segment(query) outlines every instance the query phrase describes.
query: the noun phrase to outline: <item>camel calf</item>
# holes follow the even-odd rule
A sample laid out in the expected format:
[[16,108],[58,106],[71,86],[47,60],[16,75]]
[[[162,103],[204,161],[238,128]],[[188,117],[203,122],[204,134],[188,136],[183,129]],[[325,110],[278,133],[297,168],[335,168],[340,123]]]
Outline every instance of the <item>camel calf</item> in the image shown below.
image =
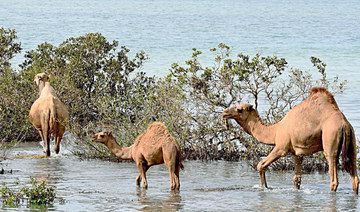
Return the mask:
[[253,136],[259,141],[266,144],[275,146],[271,153],[264,159],[259,162],[257,168],[260,174],[262,186],[267,187],[265,172],[266,168],[273,162],[289,153],[293,154],[295,159],[295,174],[293,181],[295,188],[299,189],[301,182],[302,157],[319,151],[323,151],[328,162],[331,181],[330,186],[331,191],[336,191],[338,186],[337,163],[341,151],[342,157],[343,168],[351,175],[353,192],[358,195],[359,179],[357,175],[356,156],[357,152],[355,136],[353,128],[339,108],[332,94],[324,88],[316,87],[311,89],[310,96],[289,111],[285,117],[279,122],[273,125],[267,125],[263,123],[258,114],[251,104],[243,103],[239,105],[228,108],[223,111],[223,117],[227,119],[234,119],[242,127],[244,131]]
[[148,126],[147,130],[136,138],[135,143],[129,147],[122,147],[118,145],[111,131],[103,131],[93,135],[92,140],[102,143],[107,146],[109,150],[119,158],[126,160],[131,160],[135,161],[140,173],[136,179],[136,183],[139,187],[141,180],[143,180],[143,187],[147,189],[148,185],[146,178],[146,172],[151,166],[165,163],[168,169],[172,190],[180,188],[179,171],[184,168],[181,161],[181,150],[179,145],[176,141],[174,137],[169,134],[165,125],[159,122],[155,122]]
[[54,150],[58,154],[60,150],[60,143],[65,130],[64,121],[68,119],[69,113],[66,107],[58,98],[55,93],[55,91],[48,81],[50,77],[45,73],[41,73],[36,75],[34,80],[39,88],[39,97],[33,104],[30,110],[29,117],[30,121],[33,125],[38,131],[44,144],[45,151],[47,156],[50,156],[50,139],[53,138],[55,139],[55,143]]

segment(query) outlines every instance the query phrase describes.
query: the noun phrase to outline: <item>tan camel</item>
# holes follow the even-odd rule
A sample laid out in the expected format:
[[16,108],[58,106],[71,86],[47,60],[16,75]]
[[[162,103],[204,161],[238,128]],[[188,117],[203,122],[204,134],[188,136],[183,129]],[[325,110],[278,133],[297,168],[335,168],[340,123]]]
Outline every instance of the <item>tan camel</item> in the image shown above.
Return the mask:
[[64,122],[68,119],[69,113],[66,106],[60,101],[56,95],[55,91],[48,81],[50,77],[45,73],[40,73],[36,75],[34,80],[39,88],[39,97],[33,104],[30,110],[29,117],[30,121],[33,125],[38,131],[44,144],[45,151],[47,156],[50,156],[50,141],[53,137],[55,141],[54,151],[58,154],[60,150],[60,143],[65,130]]
[[301,170],[302,156],[309,155],[319,151],[323,151],[328,162],[331,181],[330,187],[331,191],[336,191],[338,186],[337,165],[340,152],[342,152],[342,156],[343,168],[350,173],[352,181],[352,187],[355,194],[358,194],[359,178],[358,180],[356,165],[356,142],[353,128],[339,109],[333,95],[324,88],[316,87],[311,90],[309,97],[289,111],[287,115],[278,123],[269,126],[264,124],[251,104],[244,103],[237,106],[226,108],[222,114],[225,119],[235,119],[247,133],[253,136],[259,141],[263,143],[275,146],[271,153],[257,164],[257,169],[260,173],[262,185],[267,187],[265,172],[266,168],[273,162],[289,153],[294,154],[295,162],[295,174],[293,181],[295,188],[299,189],[301,182]]
[[148,126],[146,131],[137,137],[134,144],[129,147],[122,147],[118,145],[115,139],[110,131],[103,131],[93,135],[92,140],[105,144],[112,153],[117,157],[126,160],[131,160],[135,161],[140,173],[136,179],[136,183],[139,187],[142,179],[143,181],[143,187],[146,188],[148,187],[146,176],[146,172],[151,166],[161,164],[165,162],[165,164],[168,168],[171,185],[172,190],[180,188],[179,170],[184,168],[181,161],[181,150],[179,145],[173,136],[170,135],[165,125],[159,122],[155,122]]

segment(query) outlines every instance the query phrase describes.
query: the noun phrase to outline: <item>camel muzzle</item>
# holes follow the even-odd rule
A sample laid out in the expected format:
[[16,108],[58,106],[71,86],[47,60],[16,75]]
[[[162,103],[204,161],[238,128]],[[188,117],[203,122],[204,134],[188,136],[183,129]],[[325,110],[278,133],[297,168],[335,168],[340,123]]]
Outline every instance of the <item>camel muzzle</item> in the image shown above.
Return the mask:
[[92,134],[91,141],[96,141],[97,138],[95,134],[93,136]]
[[227,118],[223,118],[223,121],[222,126],[227,130],[231,129],[230,128],[230,120]]

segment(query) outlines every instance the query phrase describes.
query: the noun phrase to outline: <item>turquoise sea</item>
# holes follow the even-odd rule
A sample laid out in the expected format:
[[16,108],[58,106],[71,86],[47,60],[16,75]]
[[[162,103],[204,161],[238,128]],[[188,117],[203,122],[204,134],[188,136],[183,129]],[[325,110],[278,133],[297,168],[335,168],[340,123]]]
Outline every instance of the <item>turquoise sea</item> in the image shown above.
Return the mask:
[[[327,64],[327,72],[330,77],[338,75],[340,79],[348,81],[344,94],[335,96],[339,106],[354,127],[359,141],[360,128],[360,1],[354,0],[183,0],[0,0],[0,26],[15,29],[24,51],[13,60],[14,68],[22,62],[25,51],[36,49],[39,44],[46,42],[58,45],[70,37],[76,37],[91,32],[101,32],[109,41],[117,40],[133,52],[144,50],[150,57],[142,69],[150,75],[164,76],[174,61],[182,64],[191,57],[192,47],[204,51],[204,64],[213,65],[213,55],[207,51],[222,42],[232,47],[234,55],[241,52],[252,56],[259,52],[264,56],[273,55],[286,58],[290,67],[311,70],[310,56],[316,56]],[[20,178],[33,174],[55,176],[55,182],[60,189],[60,196],[73,198],[63,205],[57,203],[52,209],[61,211],[118,210],[167,210],[208,211],[225,209],[263,211],[267,209],[291,211],[313,210],[328,211],[340,210],[355,211],[359,209],[358,199],[351,194],[351,187],[348,174],[342,173],[338,193],[329,193],[329,174],[308,174],[304,180],[305,188],[297,192],[291,186],[292,173],[268,173],[269,180],[275,190],[264,191],[253,184],[259,183],[258,174],[241,164],[221,162],[203,165],[199,162],[187,162],[188,169],[183,176],[183,187],[180,195],[169,194],[166,170],[160,168],[161,174],[154,183],[160,182],[146,192],[135,191],[134,182],[136,175],[136,168],[131,165],[126,170],[131,176],[115,186],[104,189],[91,179],[78,179],[76,174],[66,174],[71,163],[73,167],[87,167],[86,177],[91,177],[95,173],[109,173],[109,167],[114,167],[118,172],[124,165],[111,165],[97,161],[93,170],[93,163],[89,162],[80,163],[60,158],[45,160],[27,160],[28,168],[34,166],[41,170],[29,171],[20,167],[22,160],[9,160],[7,163],[13,166],[19,166],[17,174]],[[225,170],[220,174],[213,172],[227,166],[232,167]],[[106,189],[116,189],[117,198],[112,197],[113,192]],[[98,182],[102,182],[103,176],[95,175]],[[215,177],[208,181],[206,172]],[[121,191],[121,186],[126,186],[126,191]],[[77,190],[77,185],[82,185],[81,190]],[[54,164],[58,165],[61,169],[54,168]],[[126,199],[120,195],[130,195]],[[214,190],[205,190],[209,187]],[[92,207],[93,202],[97,203]],[[281,184],[286,181],[286,185]]]
[[[57,0],[0,0],[0,26],[16,29],[18,36],[23,48],[23,52],[37,48],[40,43],[47,42],[57,45],[69,38],[83,35],[90,32],[101,32],[109,41],[118,40],[120,44],[128,47],[133,53],[143,50],[149,55],[150,59],[144,66],[143,70],[150,75],[166,75],[172,63],[177,62],[182,64],[191,57],[192,47],[204,51],[204,64],[213,65],[213,55],[207,51],[222,42],[232,47],[234,56],[241,52],[252,56],[259,52],[264,56],[273,55],[286,58],[290,66],[306,70],[311,68],[310,56],[314,56],[319,58],[327,64],[328,76],[334,76],[339,75],[340,79],[348,81],[346,92],[336,97],[340,107],[357,130],[357,135],[360,135],[360,116],[358,112],[360,105],[360,93],[358,88],[360,84],[360,0],[320,0],[316,1],[310,0],[204,0]],[[14,59],[14,64],[20,64],[24,59],[20,55]]]
[[[91,32],[100,32],[110,40],[119,40],[120,44],[128,47],[134,52],[143,49],[151,58],[144,68],[148,73],[157,75],[166,74],[172,62],[182,62],[190,57],[192,48],[197,48],[204,51],[217,46],[221,42],[233,47],[235,53],[243,52],[252,55],[260,51],[265,55],[275,55],[286,58],[291,66],[305,69],[310,68],[310,56],[318,57],[327,63],[329,71],[334,74],[338,74],[351,82],[357,80],[355,76],[360,65],[360,27],[359,20],[360,2],[356,0],[320,0],[316,1],[310,0],[262,0],[138,0],[45,0],[0,0],[0,26],[16,29],[24,51],[35,49],[39,43],[47,42],[57,45],[70,37],[75,37]],[[23,61],[19,58],[16,62]]]

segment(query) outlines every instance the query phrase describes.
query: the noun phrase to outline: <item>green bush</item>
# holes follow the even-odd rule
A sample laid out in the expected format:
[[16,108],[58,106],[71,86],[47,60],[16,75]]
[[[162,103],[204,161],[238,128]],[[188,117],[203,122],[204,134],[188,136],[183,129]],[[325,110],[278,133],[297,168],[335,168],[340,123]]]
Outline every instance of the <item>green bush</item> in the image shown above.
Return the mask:
[[[210,159],[219,159],[232,160],[240,158],[245,159],[255,168],[260,158],[268,155],[272,147],[261,144],[242,130],[240,126],[236,123],[227,131],[223,125],[221,113],[226,108],[244,102],[251,102],[263,118],[265,123],[270,124],[278,122],[293,107],[308,96],[310,89],[314,86],[321,86],[329,88],[335,94],[343,91],[345,82],[339,82],[337,77],[331,80],[326,77],[325,64],[313,56],[311,60],[318,73],[319,79],[312,77],[317,73],[311,73],[288,67],[285,59],[274,56],[264,57],[257,53],[253,58],[240,52],[234,60],[230,56],[231,48],[223,44],[219,44],[218,48],[210,49],[215,55],[215,65],[210,67],[202,66],[199,56],[203,53],[197,49],[193,50],[192,58],[185,62],[185,67],[173,63],[169,77],[172,88],[182,90],[185,96],[183,108],[187,108],[187,128],[185,140],[190,143],[189,149],[201,151],[196,158],[201,158],[205,155]],[[304,162],[305,170],[312,170],[312,167],[318,167],[313,162],[323,164],[327,163],[321,155],[314,155],[315,159]],[[293,161],[286,158],[275,163],[272,167],[276,169],[293,169]]]
[[[7,187],[5,183],[2,184],[1,192],[3,205],[11,206],[14,207],[19,206],[23,202],[27,202],[27,204],[44,205],[52,204],[54,202],[56,195],[55,187],[46,185],[46,181],[39,182],[34,178],[30,177],[30,181],[31,187],[24,186],[18,190],[14,191]],[[16,184],[20,184],[17,181]]]
[[26,135],[29,128],[29,124],[27,120],[28,109],[30,105],[27,101],[29,92],[27,87],[25,87],[18,73],[12,69],[10,61],[16,54],[21,52],[21,47],[20,43],[16,43],[17,36],[15,30],[0,28],[0,133],[2,136],[0,142],[16,140],[22,140]]
[[[39,94],[33,80],[35,74],[45,71],[51,75],[50,82],[55,89],[60,99],[69,107],[70,117],[67,128],[76,138],[76,143],[82,147],[75,154],[85,157],[100,157],[106,159],[114,158],[105,147],[92,143],[89,139],[91,132],[103,130],[112,130],[120,144],[127,146],[133,143],[136,137],[146,129],[147,125],[154,121],[162,121],[182,146],[184,158],[208,160],[234,160],[245,159],[252,165],[271,151],[271,147],[263,145],[245,133],[235,124],[228,130],[224,126],[221,114],[223,109],[241,102],[251,102],[263,118],[265,123],[271,124],[278,122],[293,107],[308,96],[311,87],[316,86],[327,87],[335,94],[343,91],[344,85],[338,78],[328,79],[325,70],[326,64],[316,57],[310,58],[316,70],[304,71],[288,67],[286,59],[273,56],[262,57],[259,53],[253,57],[240,53],[233,59],[230,54],[231,48],[224,44],[210,50],[214,57],[215,64],[209,67],[202,65],[200,58],[202,52],[194,48],[192,56],[184,65],[173,64],[168,75],[164,77],[149,77],[142,70],[142,65],[149,57],[142,51],[134,54],[133,58],[129,58],[130,50],[123,46],[118,48],[118,41],[109,42],[100,33],[91,33],[75,38],[69,38],[58,46],[47,43],[40,44],[37,49],[27,52],[20,71],[14,72],[8,60],[20,51],[20,46],[14,42],[15,31],[3,30],[1,35],[8,42],[0,43],[2,51],[0,85],[0,130],[7,142],[22,136],[27,139],[39,139],[36,130],[32,128],[28,120],[28,111]],[[315,154],[306,163],[308,171],[313,167],[324,168],[318,164],[325,164],[321,154]],[[286,157],[273,164],[274,169],[293,168],[293,160]]]

